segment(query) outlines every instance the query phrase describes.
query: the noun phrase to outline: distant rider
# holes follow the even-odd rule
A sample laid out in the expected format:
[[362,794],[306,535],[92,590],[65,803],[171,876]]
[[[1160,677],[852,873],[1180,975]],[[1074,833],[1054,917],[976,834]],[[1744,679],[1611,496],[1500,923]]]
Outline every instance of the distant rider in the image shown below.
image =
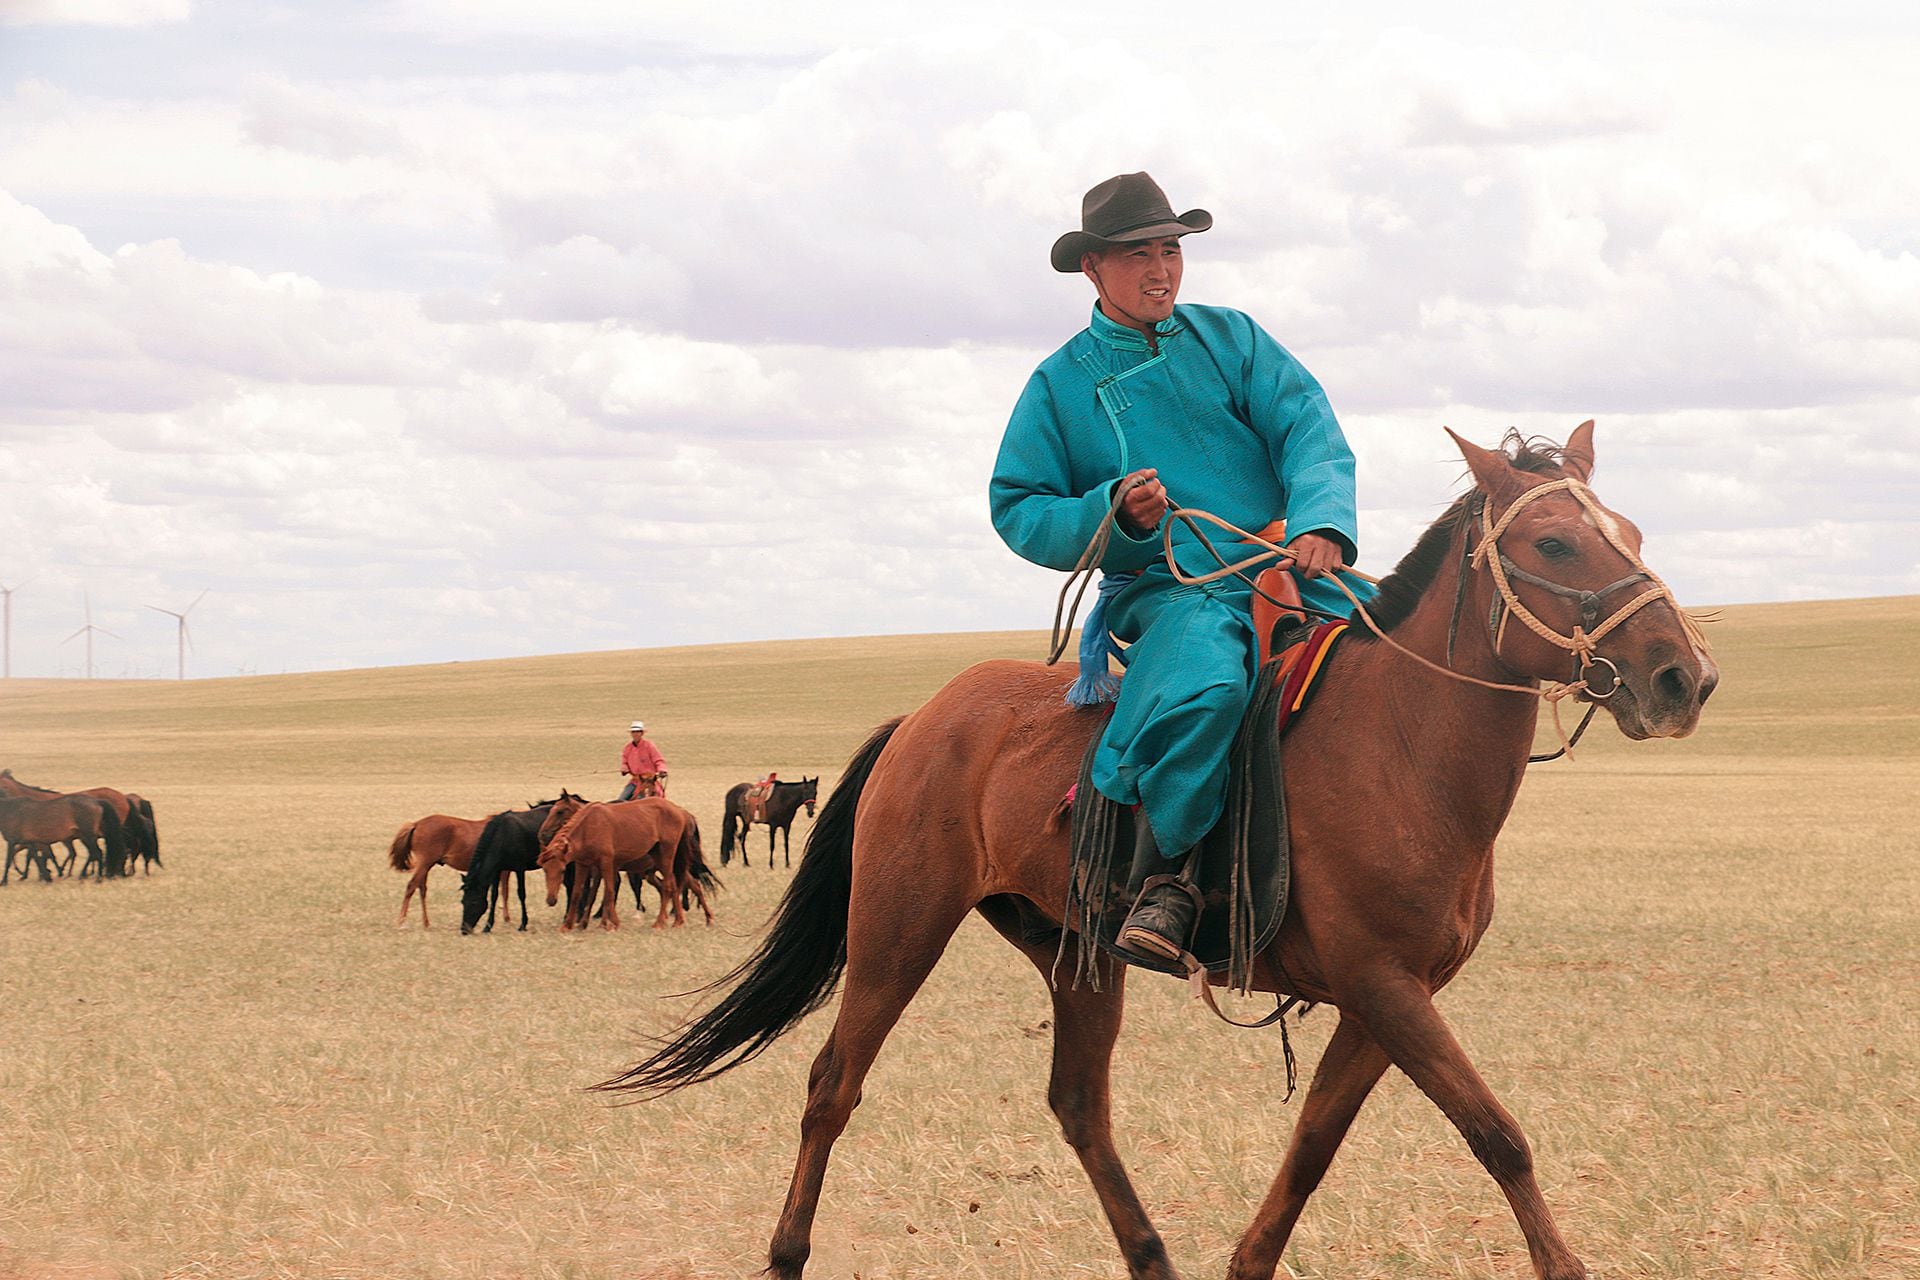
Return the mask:
[[655,743],[648,739],[644,722],[637,720],[630,725],[630,742],[623,748],[620,773],[628,779],[617,799],[623,802],[638,796],[665,795],[667,770],[663,755]]

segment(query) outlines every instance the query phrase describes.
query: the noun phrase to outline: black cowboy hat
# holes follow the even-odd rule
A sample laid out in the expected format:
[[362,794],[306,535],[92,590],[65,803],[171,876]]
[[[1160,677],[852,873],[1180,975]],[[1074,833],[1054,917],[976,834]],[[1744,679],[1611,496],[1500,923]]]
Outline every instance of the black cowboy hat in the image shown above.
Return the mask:
[[1198,208],[1176,216],[1162,189],[1146,172],[1114,176],[1090,189],[1083,199],[1082,230],[1062,235],[1052,247],[1050,259],[1056,272],[1078,273],[1081,255],[1114,244],[1201,232],[1212,227],[1211,213]]

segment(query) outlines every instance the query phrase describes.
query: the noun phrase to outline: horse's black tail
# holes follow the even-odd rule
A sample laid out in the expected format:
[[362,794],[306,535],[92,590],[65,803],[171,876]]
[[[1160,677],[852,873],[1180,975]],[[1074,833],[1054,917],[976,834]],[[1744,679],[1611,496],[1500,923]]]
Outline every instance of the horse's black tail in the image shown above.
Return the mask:
[[718,1075],[753,1058],[796,1023],[832,998],[845,965],[853,832],[860,795],[880,755],[902,720],[897,718],[880,726],[852,759],[810,833],[802,861],[759,948],[739,967],[701,990],[732,986],[732,990],[709,1011],[686,1024],[651,1056],[594,1088],[658,1096]]
[[[722,865],[726,865],[730,860],[734,850],[735,838],[734,831],[735,819],[740,810],[735,790],[729,790],[725,800],[723,819],[723,831],[721,847],[721,857]],[[744,832],[741,840],[744,845]]]
[[688,870],[708,893],[714,893],[723,888],[722,883],[704,858],[698,824],[696,819],[689,824],[688,857]]

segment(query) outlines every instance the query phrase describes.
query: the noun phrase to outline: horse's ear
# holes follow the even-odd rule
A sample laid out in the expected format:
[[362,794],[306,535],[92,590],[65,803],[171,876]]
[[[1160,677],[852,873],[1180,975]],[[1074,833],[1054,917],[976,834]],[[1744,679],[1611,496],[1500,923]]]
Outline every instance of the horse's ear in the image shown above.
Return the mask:
[[1589,419],[1576,428],[1562,449],[1562,460],[1563,470],[1573,475],[1585,484],[1590,478],[1594,467],[1595,459],[1593,444],[1594,421]]
[[1449,428],[1442,427],[1453,440],[1467,462],[1479,488],[1490,495],[1499,495],[1513,483],[1514,473],[1507,456],[1499,452],[1482,448],[1466,440]]

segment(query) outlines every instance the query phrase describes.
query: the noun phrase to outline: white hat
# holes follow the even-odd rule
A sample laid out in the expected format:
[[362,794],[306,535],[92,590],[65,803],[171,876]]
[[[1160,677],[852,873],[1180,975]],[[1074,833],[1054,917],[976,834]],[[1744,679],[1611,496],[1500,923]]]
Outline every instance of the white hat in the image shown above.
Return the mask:
[[646,727],[643,721],[635,720],[630,727],[630,731],[644,731]]

